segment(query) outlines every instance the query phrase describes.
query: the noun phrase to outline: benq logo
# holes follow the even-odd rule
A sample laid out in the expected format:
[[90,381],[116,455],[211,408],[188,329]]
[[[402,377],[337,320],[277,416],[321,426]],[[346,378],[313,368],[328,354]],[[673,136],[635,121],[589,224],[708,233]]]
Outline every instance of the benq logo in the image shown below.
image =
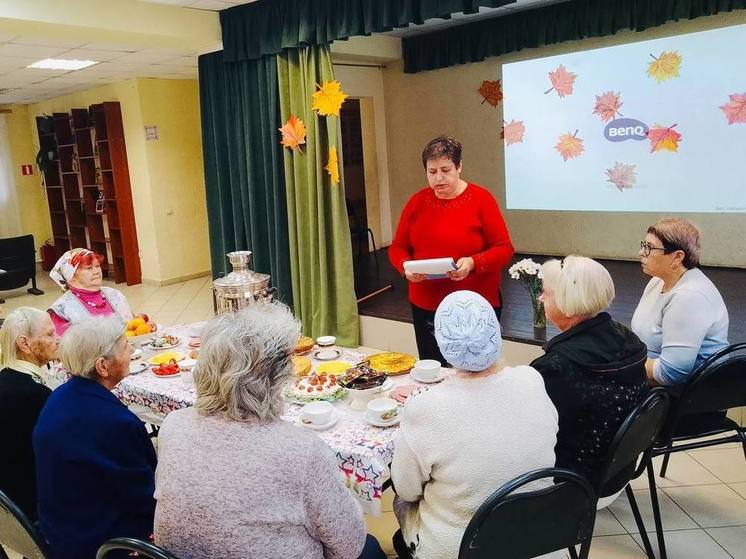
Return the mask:
[[621,118],[612,121],[606,127],[604,131],[604,135],[607,140],[614,142],[620,142],[628,140],[643,140],[647,139],[647,135],[649,128],[646,124],[638,120],[629,118]]

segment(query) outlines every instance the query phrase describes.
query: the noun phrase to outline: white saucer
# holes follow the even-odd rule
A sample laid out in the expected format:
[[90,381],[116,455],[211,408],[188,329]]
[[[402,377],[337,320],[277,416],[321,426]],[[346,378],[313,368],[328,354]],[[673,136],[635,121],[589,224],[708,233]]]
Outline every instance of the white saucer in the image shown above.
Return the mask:
[[328,423],[321,425],[317,425],[310,423],[304,423],[301,416],[299,418],[299,423],[304,427],[317,431],[325,430],[335,425],[339,419],[342,415],[342,413],[335,409],[332,412],[332,417]]
[[136,374],[140,373],[144,371],[149,367],[148,363],[140,361],[141,362],[134,362],[130,363],[129,370],[129,374]]
[[371,425],[379,427],[388,427],[397,425],[401,419],[400,415],[396,416],[390,420],[384,422],[376,420],[368,416],[367,411],[363,416],[364,421],[365,421]]
[[143,352],[142,349],[133,349],[130,358],[131,361],[135,361],[141,357]]
[[312,356],[316,359],[322,361],[329,361],[337,359],[341,356],[341,352],[339,349],[327,347],[323,347],[316,349],[312,352]]
[[415,381],[420,383],[427,384],[437,383],[442,381],[445,377],[445,371],[441,368],[440,372],[435,378],[431,379],[424,379],[419,377],[416,373],[414,368],[410,373],[410,378]]

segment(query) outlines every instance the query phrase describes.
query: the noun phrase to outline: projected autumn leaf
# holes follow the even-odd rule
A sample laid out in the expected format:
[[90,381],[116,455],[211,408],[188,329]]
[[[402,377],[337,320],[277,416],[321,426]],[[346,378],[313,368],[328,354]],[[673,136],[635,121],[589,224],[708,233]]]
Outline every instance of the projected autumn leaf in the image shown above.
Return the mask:
[[330,146],[328,154],[328,163],[324,168],[330,176],[332,184],[339,184],[339,178],[338,157],[336,148]]
[[657,58],[652,54],[649,55],[655,60],[649,63],[647,72],[648,76],[655,79],[658,83],[678,77],[682,59],[677,51],[663,51]]
[[320,89],[312,95],[313,101],[312,110],[316,111],[318,115],[323,116],[333,115],[338,117],[342,105],[344,101],[348,96],[341,90],[341,84],[335,80],[333,81],[325,81],[322,86],[317,86]]
[[554,147],[558,151],[565,161],[579,156],[583,153],[585,149],[583,144],[583,140],[577,137],[578,131],[577,129],[574,134],[567,133],[560,136],[558,142]]
[[650,128],[647,135],[651,143],[651,153],[658,152],[664,150],[674,152],[678,152],[679,143],[682,139],[682,135],[672,128],[678,126],[675,124],[666,128],[657,124]]
[[593,114],[598,114],[603,122],[607,122],[615,118],[617,114],[623,116],[619,111],[619,109],[623,104],[620,99],[620,94],[610,91],[596,97],[596,102],[594,107]]
[[523,121],[512,120],[510,123],[505,123],[501,132],[501,138],[505,140],[505,145],[511,145],[517,143],[522,143],[525,132],[525,126]]
[[486,102],[495,108],[503,98],[503,92],[500,80],[494,81],[485,80],[482,83],[478,91],[483,98],[482,105]]
[[621,191],[632,188],[636,184],[637,180],[635,168],[637,166],[616,162],[613,168],[605,170],[608,177],[607,181],[612,183]]
[[578,75],[568,71],[562,64],[557,69],[549,73],[549,79],[553,87],[543,93],[547,94],[553,90],[557,92],[558,96],[562,98],[573,93],[574,83]]
[[726,116],[729,125],[737,123],[742,123],[746,124],[746,93],[741,94],[732,94],[729,96],[730,102],[724,105],[720,106],[720,108]]
[[279,130],[282,134],[281,144],[285,147],[294,150],[299,149],[301,144],[305,144],[305,140],[307,132],[305,125],[302,120],[291,114],[288,120]]

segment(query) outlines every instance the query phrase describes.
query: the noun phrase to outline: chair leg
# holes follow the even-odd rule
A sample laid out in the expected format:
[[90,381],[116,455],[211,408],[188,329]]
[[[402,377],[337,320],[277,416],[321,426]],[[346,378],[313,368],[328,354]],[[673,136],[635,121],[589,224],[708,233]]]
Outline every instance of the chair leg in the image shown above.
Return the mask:
[[666,452],[664,456],[660,472],[660,477],[665,477],[669,460],[670,458],[671,453],[670,451],[672,447],[672,443],[670,443],[666,448]]
[[632,490],[629,484],[625,487],[625,492],[628,498],[632,512],[642,540],[646,554],[649,559],[654,559],[655,555],[648,537],[644,523],[640,514],[638,506]]
[[657,537],[659,548],[659,554],[661,559],[667,559],[667,555],[665,545],[665,540],[663,530],[660,510],[657,493],[657,489],[655,481],[655,475],[652,464],[652,460],[649,461],[646,467],[647,471],[650,491]]
[[579,559],[579,558],[574,546],[570,546],[569,548],[568,546],[568,551],[570,558],[571,559]]
[[592,538],[589,538],[588,540],[581,545],[580,552],[578,559],[588,559],[589,554],[592,543]]
[[740,429],[738,431],[739,436],[740,436],[744,454],[745,460],[746,458],[746,430]]

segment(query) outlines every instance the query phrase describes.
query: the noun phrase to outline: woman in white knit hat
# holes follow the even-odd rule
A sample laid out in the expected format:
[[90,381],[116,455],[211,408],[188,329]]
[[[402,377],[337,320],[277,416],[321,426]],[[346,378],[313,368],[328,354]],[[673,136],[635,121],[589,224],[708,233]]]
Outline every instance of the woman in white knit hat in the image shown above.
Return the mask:
[[442,354],[457,371],[456,375],[411,399],[405,407],[400,428],[395,437],[395,450],[390,473],[397,494],[394,510],[401,527],[402,540],[397,541],[398,548],[404,544],[415,558],[448,559],[456,558],[465,528],[478,507],[497,489],[509,480],[532,470],[554,466],[558,417],[538,372],[529,366],[503,367],[499,362],[502,343],[499,324],[492,306],[479,294],[469,291],[459,291],[448,295],[438,307],[435,317],[435,336]]

